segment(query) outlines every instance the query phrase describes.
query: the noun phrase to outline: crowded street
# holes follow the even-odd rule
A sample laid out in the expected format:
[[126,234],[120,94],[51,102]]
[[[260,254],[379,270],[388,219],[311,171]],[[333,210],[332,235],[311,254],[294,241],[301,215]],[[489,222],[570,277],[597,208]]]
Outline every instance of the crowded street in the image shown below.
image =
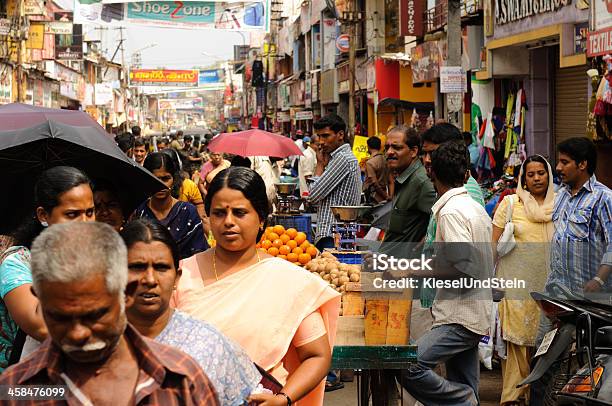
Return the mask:
[[494,406],[612,405],[612,35],[612,0],[209,0],[0,0],[0,178],[6,192],[0,200],[0,405],[413,406]]

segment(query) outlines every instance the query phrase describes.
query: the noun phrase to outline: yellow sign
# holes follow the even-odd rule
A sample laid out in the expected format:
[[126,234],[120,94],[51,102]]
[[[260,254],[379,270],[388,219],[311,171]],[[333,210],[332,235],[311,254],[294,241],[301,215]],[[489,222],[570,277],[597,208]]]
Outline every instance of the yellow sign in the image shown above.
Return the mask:
[[355,136],[352,150],[358,161],[360,162],[364,159],[369,157],[368,148],[367,143],[368,137],[362,136]]
[[37,23],[31,23],[29,30],[28,38],[26,42],[26,48],[31,49],[43,49],[44,43],[44,39],[45,25]]

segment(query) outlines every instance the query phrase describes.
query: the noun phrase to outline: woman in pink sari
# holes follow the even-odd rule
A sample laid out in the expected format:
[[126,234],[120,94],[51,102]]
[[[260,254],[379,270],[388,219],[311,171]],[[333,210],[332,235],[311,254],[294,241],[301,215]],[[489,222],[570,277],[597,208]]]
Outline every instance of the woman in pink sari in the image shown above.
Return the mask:
[[243,347],[252,360],[274,376],[284,387],[278,395],[254,395],[250,401],[266,406],[305,405],[323,405],[324,379],[329,369],[341,297],[321,279],[284,260],[272,257],[255,247],[262,234],[270,209],[263,180],[256,172],[244,167],[230,167],[217,175],[209,187],[205,202],[206,212],[210,219],[212,231],[217,242],[216,247],[184,260],[181,265],[183,274],[173,298],[174,306],[180,310],[212,324]]

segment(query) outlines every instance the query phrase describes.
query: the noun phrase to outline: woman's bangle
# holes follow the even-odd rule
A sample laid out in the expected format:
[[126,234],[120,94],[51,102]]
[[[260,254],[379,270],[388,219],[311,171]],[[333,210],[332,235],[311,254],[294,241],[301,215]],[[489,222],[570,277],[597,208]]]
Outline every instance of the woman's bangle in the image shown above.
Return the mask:
[[284,392],[280,392],[275,396],[284,396],[286,398],[287,402],[287,406],[291,406],[293,402],[292,401],[290,397],[285,393]]

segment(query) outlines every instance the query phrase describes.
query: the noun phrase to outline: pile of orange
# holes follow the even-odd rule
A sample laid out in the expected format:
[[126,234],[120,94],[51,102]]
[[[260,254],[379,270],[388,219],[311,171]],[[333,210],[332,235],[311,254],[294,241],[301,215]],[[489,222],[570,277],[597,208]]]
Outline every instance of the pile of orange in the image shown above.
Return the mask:
[[318,253],[317,249],[311,243],[307,241],[307,236],[304,232],[300,232],[293,228],[286,229],[281,225],[274,225],[276,226],[267,227],[263,236],[257,247],[266,250],[268,254],[297,264],[304,265],[311,261]]

